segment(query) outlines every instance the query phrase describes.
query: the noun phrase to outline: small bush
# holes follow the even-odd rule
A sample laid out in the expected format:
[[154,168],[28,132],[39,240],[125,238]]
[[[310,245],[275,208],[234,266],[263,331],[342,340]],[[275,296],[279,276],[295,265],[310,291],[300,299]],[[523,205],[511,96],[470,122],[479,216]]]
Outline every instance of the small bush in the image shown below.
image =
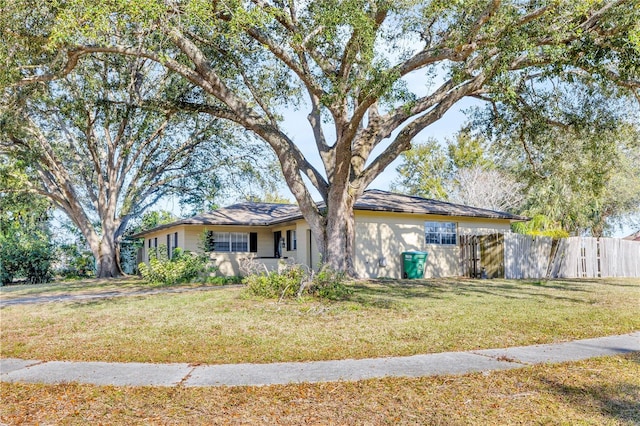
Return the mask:
[[312,284],[308,290],[309,293],[321,298],[332,300],[342,300],[348,298],[353,292],[353,290],[345,285],[346,279],[346,275],[344,272],[340,272],[324,267],[312,278]]
[[275,271],[252,274],[246,277],[243,282],[247,285],[247,292],[252,295],[269,298],[292,298],[307,295],[325,299],[338,300],[347,298],[353,292],[345,284],[346,278],[345,274],[324,268],[318,273],[309,272],[307,267],[303,265],[293,265],[280,272]]
[[204,274],[207,270],[206,266],[207,262],[206,256],[201,255],[197,255],[188,251],[184,251],[179,248],[174,249],[172,258],[168,259],[166,255],[166,249],[159,247],[158,251],[159,255],[151,257],[148,265],[144,263],[139,264],[139,270],[144,279],[153,284],[174,285],[180,283],[193,281]]
[[293,265],[285,269],[281,272],[273,271],[266,273],[249,275],[243,281],[247,286],[247,291],[253,295],[269,298],[284,298],[296,296],[307,275],[306,269],[301,265]]
[[216,285],[220,285],[241,284],[243,281],[243,277],[237,276],[208,276],[205,281],[207,284]]

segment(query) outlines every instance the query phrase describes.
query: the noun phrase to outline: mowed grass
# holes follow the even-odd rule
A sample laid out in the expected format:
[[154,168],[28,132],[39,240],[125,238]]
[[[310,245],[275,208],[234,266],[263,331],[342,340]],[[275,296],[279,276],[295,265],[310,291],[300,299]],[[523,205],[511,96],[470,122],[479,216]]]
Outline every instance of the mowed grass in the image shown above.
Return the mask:
[[[50,283],[37,285],[21,284],[5,286],[0,286],[0,300],[11,300],[29,297],[42,297],[68,295],[114,293],[125,294],[143,290],[156,289],[161,288],[161,285],[151,285],[147,283],[140,278],[135,276],[129,276],[124,278],[112,279],[90,279],[62,281],[55,281]],[[192,284],[183,284],[178,287],[190,288],[197,285]]]
[[392,356],[546,343],[640,331],[640,280],[623,279],[538,281],[475,280],[443,279],[435,280],[358,282],[353,284],[354,292],[350,300],[337,302],[320,302],[313,300],[279,302],[243,297],[243,288],[235,287],[211,291],[125,297],[87,302],[69,302],[5,307],[0,312],[2,325],[0,334],[1,356],[43,360],[83,360],[88,361],[220,363],[299,361]]
[[282,425],[296,424],[327,425],[530,425],[640,425],[640,353],[619,357],[608,357],[570,363],[538,366],[508,371],[413,379],[405,378],[387,378],[366,381],[255,387],[163,388],[141,387],[102,387],[76,384],[46,385],[0,383],[0,422],[10,425],[25,424],[60,424],[73,425],[96,424],[125,425],[205,424]]

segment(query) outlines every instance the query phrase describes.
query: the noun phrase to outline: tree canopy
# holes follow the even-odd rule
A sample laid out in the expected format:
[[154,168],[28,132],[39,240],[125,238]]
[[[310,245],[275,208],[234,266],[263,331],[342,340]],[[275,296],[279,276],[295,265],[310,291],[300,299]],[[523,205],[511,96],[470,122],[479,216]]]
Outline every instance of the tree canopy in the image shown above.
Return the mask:
[[[119,276],[118,255],[119,241],[131,219],[139,216],[162,197],[173,194],[200,210],[207,208],[223,182],[217,169],[231,156],[236,156],[237,136],[222,123],[206,113],[185,112],[167,107],[165,99],[181,88],[168,73],[148,60],[113,56],[103,56],[85,60],[64,78],[13,92],[13,97],[6,97],[0,116],[2,127],[0,149],[11,160],[25,164],[29,178],[24,181],[21,189],[47,197],[72,220],[81,232],[98,263],[98,277]],[[236,162],[250,163],[244,157]]]
[[505,103],[485,111],[478,122],[493,139],[493,150],[497,156],[497,161],[524,183],[527,196],[522,212],[528,215],[543,215],[553,222],[558,222],[565,231],[575,235],[586,233],[601,237],[618,223],[624,222],[640,211],[640,113],[637,103],[611,98],[606,89],[584,88],[569,93],[559,94],[546,90],[543,96],[534,97],[523,93],[529,100],[516,103]]
[[461,129],[453,140],[446,140],[446,150],[435,138],[423,143],[414,144],[412,149],[401,154],[402,163],[397,167],[398,177],[393,184],[394,189],[407,194],[500,211],[517,211],[521,206],[524,197],[523,192],[524,187],[515,174],[497,164],[489,153],[490,146],[488,141],[481,137],[473,137],[467,129]]
[[51,270],[51,265],[54,258],[54,251],[49,223],[52,204],[44,197],[34,194],[29,194],[19,191],[28,179],[24,164],[11,162],[4,156],[0,154],[0,285],[10,284],[14,278],[24,278],[30,283],[39,283],[48,281],[52,277]]
[[[611,96],[639,96],[640,32],[639,0],[595,1],[504,1],[470,0],[458,2],[426,1],[321,0],[311,2],[266,0],[186,1],[143,0],[91,2],[87,0],[70,0],[65,2],[15,3],[3,15],[3,36],[8,39],[0,54],[7,65],[6,81],[19,84],[36,83],[65,75],[88,56],[99,53],[134,56],[154,61],[176,74],[191,89],[173,97],[175,107],[199,111],[234,123],[266,141],[277,155],[287,183],[312,230],[325,261],[338,270],[351,270],[353,249],[353,204],[370,183],[400,154],[410,148],[413,137],[436,122],[463,97],[473,97],[497,104],[515,102],[528,87],[551,87],[556,77],[566,85],[553,87],[561,92],[576,87],[614,84],[623,90]],[[288,108],[306,108],[310,127],[304,135],[291,135],[282,123],[282,111]],[[321,158],[317,168],[304,153],[310,144]],[[324,199],[327,211],[321,211],[313,200],[311,187]]]

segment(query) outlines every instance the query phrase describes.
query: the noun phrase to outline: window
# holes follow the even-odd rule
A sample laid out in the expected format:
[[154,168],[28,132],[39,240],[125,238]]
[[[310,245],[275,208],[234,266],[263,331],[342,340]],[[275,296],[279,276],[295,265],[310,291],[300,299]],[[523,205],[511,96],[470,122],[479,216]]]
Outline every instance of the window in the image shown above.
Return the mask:
[[229,232],[219,232],[207,231],[205,238],[205,251],[210,252],[210,251],[221,252],[249,252],[249,233]]
[[292,251],[297,249],[297,243],[296,230],[287,230],[286,233],[286,247],[287,251]]
[[150,238],[148,241],[148,251],[147,256],[148,254],[148,260],[151,260],[152,257],[157,257],[158,252],[157,254],[158,240],[156,236],[153,240],[153,252],[152,249],[152,241]]
[[456,236],[457,232],[456,227],[456,223],[452,222],[425,222],[425,243],[427,244],[456,245]]
[[173,235],[169,234],[167,234],[167,255],[170,260],[173,257],[174,249],[178,247],[178,234],[176,231]]
[[246,233],[230,233],[231,249],[232,252],[248,252],[249,235]]

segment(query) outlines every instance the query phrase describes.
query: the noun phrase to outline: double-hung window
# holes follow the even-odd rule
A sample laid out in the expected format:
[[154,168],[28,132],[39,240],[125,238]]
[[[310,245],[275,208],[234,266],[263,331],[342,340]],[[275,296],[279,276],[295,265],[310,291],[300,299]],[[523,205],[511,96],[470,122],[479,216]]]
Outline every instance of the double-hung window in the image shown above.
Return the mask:
[[428,244],[451,245],[455,245],[456,243],[457,227],[455,222],[425,222],[425,243]]
[[231,251],[234,252],[249,252],[249,233],[243,233],[233,232],[235,233],[230,233],[230,237]]
[[205,250],[209,252],[213,251],[216,252],[249,252],[249,233],[231,232],[221,232],[207,231],[205,239]]

